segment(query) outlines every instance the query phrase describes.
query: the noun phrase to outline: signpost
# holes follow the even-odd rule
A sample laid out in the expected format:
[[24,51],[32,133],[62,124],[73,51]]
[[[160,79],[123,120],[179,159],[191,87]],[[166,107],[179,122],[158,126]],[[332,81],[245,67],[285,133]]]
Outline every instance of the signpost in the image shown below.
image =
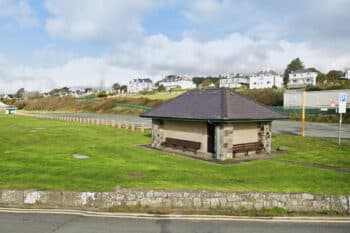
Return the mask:
[[339,127],[338,142],[339,146],[341,143],[341,136],[342,120],[342,114],[345,113],[346,113],[347,94],[345,93],[341,93],[340,92],[338,102],[339,100],[338,109],[338,113],[340,114],[339,121]]

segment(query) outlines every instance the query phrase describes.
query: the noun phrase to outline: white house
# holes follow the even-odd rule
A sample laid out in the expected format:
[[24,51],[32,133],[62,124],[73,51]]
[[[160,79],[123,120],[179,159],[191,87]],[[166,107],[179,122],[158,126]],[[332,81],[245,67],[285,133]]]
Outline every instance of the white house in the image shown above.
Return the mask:
[[262,71],[261,71],[256,74],[249,77],[249,89],[253,89],[270,88],[274,87],[281,88],[283,87],[283,77],[274,71],[272,70],[264,70]]
[[220,87],[233,88],[238,88],[242,86],[248,86],[249,84],[249,78],[243,74],[233,73],[234,74],[229,74],[229,75],[221,79],[220,80]]
[[346,70],[345,73],[345,77],[344,78],[348,80],[350,80],[350,69],[348,70]]
[[292,71],[289,75],[289,81],[287,85],[288,88],[300,88],[305,87],[308,85],[316,85],[317,73],[308,69],[301,69],[303,70]]
[[127,85],[127,91],[130,93],[137,93],[143,91],[147,91],[152,90],[154,89],[154,85],[151,79],[147,78],[148,79],[134,79],[130,81]]
[[174,88],[180,87],[182,89],[191,89],[196,88],[196,86],[191,78],[183,76],[172,75],[168,75],[160,81],[159,82],[159,86],[163,85],[166,89],[167,90]]

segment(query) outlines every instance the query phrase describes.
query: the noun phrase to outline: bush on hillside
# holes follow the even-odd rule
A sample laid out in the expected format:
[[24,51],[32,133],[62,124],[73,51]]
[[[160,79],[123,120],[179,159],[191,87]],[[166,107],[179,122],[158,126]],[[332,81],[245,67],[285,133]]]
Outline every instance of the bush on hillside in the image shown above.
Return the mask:
[[265,88],[267,89],[245,89],[235,90],[238,92],[243,95],[248,97],[258,102],[266,105],[275,106],[282,106],[283,104],[283,90],[279,89],[269,88]]
[[28,103],[27,101],[23,100],[19,100],[15,102],[14,101],[14,105],[19,109],[24,109]]
[[102,90],[97,93],[97,97],[100,98],[107,97],[107,95],[106,91]]

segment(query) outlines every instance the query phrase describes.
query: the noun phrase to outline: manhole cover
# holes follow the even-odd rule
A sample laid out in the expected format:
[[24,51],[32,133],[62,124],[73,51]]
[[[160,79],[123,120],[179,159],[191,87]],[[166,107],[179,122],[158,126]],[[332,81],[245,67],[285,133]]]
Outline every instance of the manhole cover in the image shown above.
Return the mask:
[[77,159],[86,159],[90,157],[86,155],[77,154],[73,154],[72,156]]

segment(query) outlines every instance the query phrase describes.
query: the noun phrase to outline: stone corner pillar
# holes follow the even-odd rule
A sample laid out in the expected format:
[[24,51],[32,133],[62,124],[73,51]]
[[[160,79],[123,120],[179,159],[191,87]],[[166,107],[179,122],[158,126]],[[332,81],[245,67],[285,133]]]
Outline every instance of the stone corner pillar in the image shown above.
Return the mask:
[[264,122],[260,124],[259,135],[259,140],[264,146],[266,152],[269,153],[270,153],[272,149],[271,148],[272,134],[271,125],[271,121],[267,122]]
[[159,148],[161,147],[161,143],[164,141],[165,137],[164,133],[163,124],[161,124],[161,120],[152,119],[152,147]]
[[216,159],[220,160],[224,160],[231,159],[232,157],[233,136],[233,131],[234,129],[233,124],[220,124],[222,125],[217,125],[215,129],[216,139]]

